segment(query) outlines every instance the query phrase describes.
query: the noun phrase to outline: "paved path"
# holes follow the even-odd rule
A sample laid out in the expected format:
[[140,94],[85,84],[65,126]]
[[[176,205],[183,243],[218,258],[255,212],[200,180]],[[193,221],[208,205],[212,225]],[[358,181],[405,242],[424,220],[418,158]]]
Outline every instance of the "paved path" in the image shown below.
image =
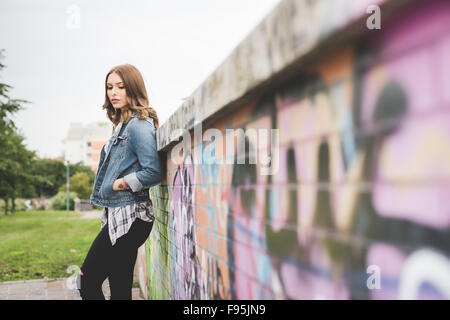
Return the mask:
[[82,215],[78,216],[72,216],[66,217],[68,216],[62,216],[56,219],[97,219],[99,219],[100,220],[103,214],[103,211],[93,210],[95,211],[88,211],[76,212]]
[[102,215],[103,215],[103,211],[98,211],[99,210],[95,211],[85,211],[81,212],[82,214],[81,219],[101,219]]
[[[69,289],[71,286],[69,278],[60,278],[58,279],[42,279],[34,280],[16,281],[0,282],[0,300],[81,300],[78,290]],[[106,279],[102,287],[104,295],[107,300],[110,298],[109,286],[108,279]],[[132,300],[143,300],[140,294],[140,288],[132,288]]]

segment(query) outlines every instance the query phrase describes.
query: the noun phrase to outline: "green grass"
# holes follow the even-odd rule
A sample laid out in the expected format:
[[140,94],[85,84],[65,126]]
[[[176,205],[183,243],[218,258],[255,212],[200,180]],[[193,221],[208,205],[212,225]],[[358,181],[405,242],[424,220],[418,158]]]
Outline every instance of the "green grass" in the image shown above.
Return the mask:
[[[72,211],[66,217],[66,211],[30,211],[28,212],[18,212],[6,216],[0,215],[0,281],[6,281],[48,278],[61,278],[70,276],[74,273],[67,273],[67,268],[72,265],[81,266],[92,242],[100,231],[100,219],[87,220],[78,218],[82,215]],[[74,248],[77,252],[70,252]]]

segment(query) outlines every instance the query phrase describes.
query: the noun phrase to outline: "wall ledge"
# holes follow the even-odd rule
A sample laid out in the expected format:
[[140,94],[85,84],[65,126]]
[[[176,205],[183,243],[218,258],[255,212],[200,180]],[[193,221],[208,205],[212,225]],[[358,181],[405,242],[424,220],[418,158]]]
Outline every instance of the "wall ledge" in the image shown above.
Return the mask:
[[182,104],[157,131],[157,142],[159,151],[168,149],[182,137],[182,130],[192,130],[195,126],[231,110],[233,106],[241,105],[245,98],[264,88],[267,83],[273,84],[274,80],[283,78],[283,72],[288,74],[293,65],[299,66],[307,64],[312,57],[317,58],[321,53],[339,45],[355,36],[360,36],[369,32],[380,32],[376,30],[368,30],[366,26],[366,20],[371,14],[366,11],[369,6],[374,4],[379,5],[382,10],[382,23],[392,14],[414,0],[312,0],[283,0],[258,24],[216,69]]

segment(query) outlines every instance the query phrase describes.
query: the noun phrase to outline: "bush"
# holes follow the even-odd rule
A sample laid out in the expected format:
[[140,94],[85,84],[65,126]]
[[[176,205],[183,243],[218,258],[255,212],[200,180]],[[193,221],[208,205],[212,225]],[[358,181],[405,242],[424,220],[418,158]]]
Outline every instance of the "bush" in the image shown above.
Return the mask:
[[26,199],[16,199],[15,202],[15,210],[18,211],[26,211],[27,209],[27,207],[25,203]]
[[[80,199],[89,199],[92,191],[92,185],[90,184],[90,180],[89,175],[83,172],[79,172],[74,174],[74,175],[70,177],[70,191],[76,192],[78,195]],[[59,191],[65,192],[66,190],[66,184],[64,184],[60,187]]]
[[[67,195],[66,192],[59,191],[52,199],[51,197],[51,206],[53,210],[65,210],[66,208]],[[69,210],[74,210],[74,199],[78,197],[76,193],[74,192],[70,192],[69,195],[70,200],[69,201]]]

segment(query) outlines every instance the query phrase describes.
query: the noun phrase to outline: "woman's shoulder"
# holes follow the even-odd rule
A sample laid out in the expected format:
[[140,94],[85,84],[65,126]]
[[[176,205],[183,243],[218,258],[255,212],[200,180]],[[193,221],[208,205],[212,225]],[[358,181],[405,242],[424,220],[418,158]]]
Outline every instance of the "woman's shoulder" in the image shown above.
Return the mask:
[[133,118],[129,121],[128,126],[130,131],[141,130],[145,130],[143,131],[150,130],[155,130],[153,119],[150,117],[149,117],[145,119],[140,119],[136,117],[137,118]]

